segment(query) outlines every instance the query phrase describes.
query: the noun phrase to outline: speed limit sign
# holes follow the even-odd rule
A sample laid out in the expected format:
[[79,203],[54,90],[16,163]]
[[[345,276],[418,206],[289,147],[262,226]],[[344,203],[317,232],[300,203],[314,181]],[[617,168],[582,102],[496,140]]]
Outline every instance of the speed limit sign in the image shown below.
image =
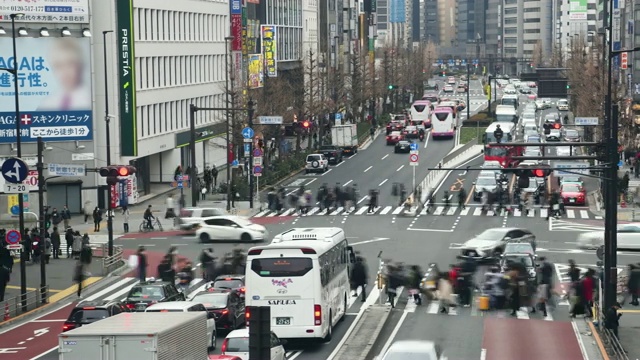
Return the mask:
[[412,166],[417,166],[418,164],[419,157],[418,154],[411,154],[409,158],[411,167]]

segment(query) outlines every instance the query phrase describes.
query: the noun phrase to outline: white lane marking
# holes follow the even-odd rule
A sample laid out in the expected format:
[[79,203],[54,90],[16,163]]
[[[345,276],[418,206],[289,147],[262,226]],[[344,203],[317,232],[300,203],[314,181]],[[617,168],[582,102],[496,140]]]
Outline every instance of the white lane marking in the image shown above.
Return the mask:
[[42,322],[63,322],[67,320],[66,318],[64,319],[58,319],[40,320],[32,320],[28,322],[31,322],[39,323]]
[[428,314],[438,314],[440,306],[440,302],[438,301],[433,301],[429,303],[429,305],[427,311]]
[[572,219],[573,219],[577,216],[575,216],[575,211],[571,209],[570,209],[566,210],[566,212],[567,218]]
[[265,210],[255,215],[254,217],[262,217],[269,213],[272,210]]
[[316,178],[312,179],[312,180],[305,184],[305,186],[308,186],[317,180],[319,179],[317,178]]
[[480,360],[486,360],[486,358],[487,350],[483,348],[482,350],[481,348],[481,351]]
[[365,172],[369,171],[372,167],[373,166],[369,166],[368,168],[363,171]]
[[367,198],[368,200],[368,196],[363,197],[361,200],[359,200],[357,204],[359,204],[366,200]]
[[405,165],[403,165],[399,167],[396,171],[397,172],[398,172],[403,168],[404,168]]
[[385,354],[388,349],[391,345],[407,316],[408,312],[404,311],[402,315],[397,324],[390,335],[389,339],[387,341],[381,351],[380,354]]
[[382,186],[384,184],[389,180],[387,179],[383,180],[378,186]]
[[462,209],[460,213],[461,216],[467,216],[471,208],[470,207],[466,207]]
[[448,210],[446,215],[449,216],[453,216],[455,213],[457,209],[456,207],[450,207],[449,210]]
[[522,216],[522,212],[517,208],[515,208],[513,212],[513,216],[516,217],[520,217]]
[[312,215],[319,211],[320,209],[319,207],[315,207],[312,209],[306,214],[307,216]]
[[299,351],[290,357],[286,358],[288,360],[294,360],[303,353],[303,351]]
[[577,340],[584,360],[589,360],[589,357],[587,352],[580,332],[575,321],[576,320],[572,321],[572,327]]
[[374,238],[376,239],[367,240],[359,242],[351,243],[352,246],[360,245],[377,242],[392,240],[389,238]]
[[386,159],[389,155],[390,154],[387,154],[380,159],[382,160]]
[[452,229],[446,229],[448,230],[440,229],[427,229],[413,228],[409,228],[406,230],[413,231],[432,232],[445,232],[449,233],[450,232],[454,232],[454,230]]
[[444,209],[445,208],[440,206],[438,207],[437,207],[433,213],[433,215],[441,215],[443,213]]
[[136,278],[136,281],[126,286],[122,289],[108,296],[104,297],[105,300],[123,300],[124,298],[123,296],[127,293],[128,293],[130,289],[134,286],[140,282]]
[[352,182],[354,181],[352,180],[347,181],[345,184],[341,185],[344,187],[351,183]]
[[[546,218],[548,213],[548,209],[540,209],[540,217]],[[551,222],[550,223],[551,225]]]
[[523,311],[521,307],[516,313],[518,319],[530,319],[528,312],[528,309],[526,309]]
[[397,215],[401,213],[404,209],[404,206],[400,206],[396,208],[392,213],[392,215]]
[[35,360],[39,359],[44,356],[58,349],[59,347],[60,346],[55,346],[55,347],[48,350],[30,359],[31,360]]
[[280,216],[289,216],[294,212],[297,210],[294,208],[291,209],[289,209],[282,213]]
[[474,209],[473,216],[480,216],[482,213],[482,209],[481,207],[477,207]]
[[428,145],[430,137],[429,135],[431,131],[430,129],[429,131],[425,133],[426,140],[425,142],[424,149],[426,149]]
[[344,209],[343,207],[340,207],[338,208],[331,213],[330,215],[337,215],[341,213]]
[[580,210],[580,217],[584,219],[588,219],[589,217],[589,215],[587,211],[585,210]]
[[380,213],[380,215],[385,215],[389,213],[393,208],[392,206],[386,206]]
[[131,282],[135,281],[135,279],[126,277],[118,281],[112,285],[94,294],[93,294],[85,299],[87,301],[92,301],[97,299]]

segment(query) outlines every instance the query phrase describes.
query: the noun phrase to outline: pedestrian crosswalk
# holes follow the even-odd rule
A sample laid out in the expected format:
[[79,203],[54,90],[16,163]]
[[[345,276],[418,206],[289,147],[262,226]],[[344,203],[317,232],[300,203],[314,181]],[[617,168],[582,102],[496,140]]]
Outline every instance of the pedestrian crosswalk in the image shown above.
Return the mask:
[[[355,209],[340,207],[328,210],[317,207],[310,208],[307,212],[302,214],[296,209],[288,209],[280,212],[269,210],[265,210],[255,215],[256,218],[266,217],[309,216],[356,216],[387,215],[394,216],[405,215],[405,206],[383,206],[377,207],[370,213],[368,207],[364,206]],[[517,217],[544,218],[546,219],[549,213],[547,208],[535,208],[530,211],[521,211],[514,207],[508,214],[503,210],[500,214],[496,214],[493,210],[483,211],[481,206],[468,206],[464,208],[455,207],[441,206],[434,206],[430,209],[424,208],[417,213],[421,216],[502,216]],[[560,217],[570,219],[590,219],[601,220],[602,217],[594,215],[586,209],[566,209],[565,213]],[[406,215],[415,216],[416,212],[412,210]]]
[[[124,301],[132,288],[139,283],[139,279],[132,277],[121,277],[114,283],[87,296],[83,296],[80,300],[87,301],[108,300],[113,301]],[[204,290],[208,283],[204,279],[200,278],[192,281],[185,292],[187,295],[197,293]],[[149,280],[152,278],[146,278]]]
[[[424,307],[418,306],[415,312],[423,312],[430,315],[449,316],[485,317],[510,318],[515,318],[523,320],[534,320],[555,321],[554,314],[558,314],[559,309],[566,312],[567,308],[563,308],[564,304],[559,304],[558,308],[549,307],[546,316],[539,310],[534,310],[530,307],[522,307],[516,311],[516,315],[511,315],[512,309],[481,311],[478,307],[477,299],[468,307],[461,306],[449,307],[447,312],[442,312],[442,307],[440,301],[436,300],[426,303]],[[557,318],[561,318],[561,315],[556,315]]]

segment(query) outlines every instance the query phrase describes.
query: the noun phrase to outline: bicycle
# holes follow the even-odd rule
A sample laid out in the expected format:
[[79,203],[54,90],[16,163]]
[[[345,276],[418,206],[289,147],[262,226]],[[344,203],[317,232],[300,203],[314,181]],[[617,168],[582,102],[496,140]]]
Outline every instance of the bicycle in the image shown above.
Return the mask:
[[157,217],[154,217],[152,221],[151,222],[152,227],[150,229],[148,226],[148,222],[147,220],[143,220],[139,227],[139,231],[145,233],[143,232],[159,231],[163,231],[163,229],[162,225]]

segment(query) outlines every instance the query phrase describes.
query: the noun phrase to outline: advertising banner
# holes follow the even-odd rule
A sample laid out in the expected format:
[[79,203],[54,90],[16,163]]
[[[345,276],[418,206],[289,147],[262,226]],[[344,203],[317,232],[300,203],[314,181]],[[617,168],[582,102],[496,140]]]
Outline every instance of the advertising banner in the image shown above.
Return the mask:
[[[90,38],[42,38],[17,38],[18,76],[21,131],[21,142],[36,142],[38,137],[43,137],[44,141],[93,140]],[[0,143],[9,143],[16,142],[15,115],[15,96],[13,75],[7,72],[0,72]],[[0,38],[0,68],[13,68],[14,64],[11,38]]]
[[242,14],[237,14],[231,15],[231,35],[229,35],[233,38],[231,41],[231,51],[242,51],[242,33],[243,29],[242,22]]
[[277,30],[275,25],[262,25],[262,41],[264,61],[267,75],[270,77],[277,77]]
[[236,75],[233,79],[234,85],[237,90],[243,88],[244,83],[245,79],[244,75],[243,56],[241,51],[232,51],[233,70]]
[[260,4],[260,0],[247,0],[247,3]]
[[587,20],[587,16],[588,0],[570,0],[570,20]]
[[137,109],[136,104],[134,39],[133,33],[134,29],[133,16],[133,0],[117,0],[117,17],[118,71],[119,99],[120,140],[121,156],[137,156]]
[[248,79],[248,84],[249,88],[259,88],[263,86],[263,77],[264,71],[263,62],[263,58],[262,54],[249,54]]
[[0,22],[11,22],[10,14],[15,13],[20,13],[25,14],[19,20],[20,22],[41,23],[84,23],[89,24],[89,0],[0,0]]

